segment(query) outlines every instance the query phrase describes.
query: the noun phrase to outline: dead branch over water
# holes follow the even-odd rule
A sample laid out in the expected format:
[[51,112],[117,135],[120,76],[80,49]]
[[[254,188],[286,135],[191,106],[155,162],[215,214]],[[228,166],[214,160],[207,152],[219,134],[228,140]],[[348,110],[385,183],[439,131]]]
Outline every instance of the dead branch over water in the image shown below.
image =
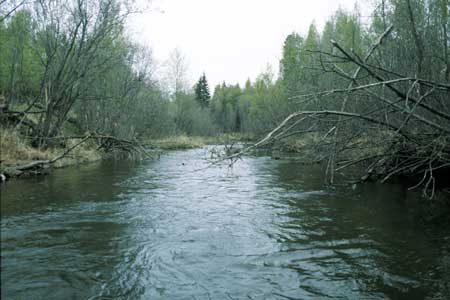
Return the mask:
[[[328,149],[327,178],[329,183],[333,184],[335,172],[357,164],[365,166],[365,172],[360,180],[378,179],[384,182],[394,177],[407,177],[412,183],[410,189],[422,188],[424,195],[432,198],[438,185],[447,187],[450,181],[450,84],[429,79],[402,75],[370,60],[371,57],[394,30],[392,25],[380,36],[362,60],[356,54],[344,49],[337,41],[331,41],[334,49],[344,57],[344,62],[352,65],[356,68],[351,75],[341,69],[337,70],[332,60],[334,55],[327,53],[320,53],[324,70],[328,72],[332,70],[341,77],[350,81],[346,89],[335,89],[298,95],[290,99],[302,99],[302,105],[309,101],[319,101],[327,99],[341,104],[339,110],[300,110],[290,114],[274,129],[258,142],[251,146],[227,158],[233,159],[257,147],[274,142],[282,137],[307,132],[321,132],[331,145]],[[361,142],[374,146],[374,140],[378,151],[369,155],[364,153],[348,156],[348,150]],[[308,130],[298,131],[302,123]],[[367,141],[360,141],[363,136]],[[323,59],[328,56],[330,61]]]

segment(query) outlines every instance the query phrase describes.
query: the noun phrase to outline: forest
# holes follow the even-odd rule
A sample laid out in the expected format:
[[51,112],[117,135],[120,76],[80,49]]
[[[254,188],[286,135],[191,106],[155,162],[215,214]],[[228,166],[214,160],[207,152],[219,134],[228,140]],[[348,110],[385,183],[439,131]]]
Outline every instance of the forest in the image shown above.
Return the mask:
[[[244,86],[224,82],[210,90],[206,74],[200,74],[198,82],[191,87],[187,79],[185,57],[180,49],[175,49],[162,67],[152,56],[152,51],[127,36],[126,21],[141,9],[135,2],[124,0],[69,1],[55,0],[15,1],[0,0],[0,99],[2,142],[2,161],[39,159],[39,151],[51,149],[69,150],[88,140],[90,147],[106,153],[141,152],[142,147],[139,143],[174,136],[211,136],[234,134],[251,138],[255,143],[252,147],[266,147],[302,153],[309,162],[324,162],[326,182],[333,183],[335,172],[351,166],[359,166],[362,171],[361,180],[387,181],[392,178],[408,178],[411,187],[421,189],[425,195],[432,197],[436,188],[447,190],[450,173],[450,33],[449,2],[445,0],[377,0],[370,19],[363,22],[358,7],[352,12],[341,9],[329,18],[320,32],[313,22],[306,34],[293,32],[285,38],[278,70],[269,67],[255,79],[247,81]],[[43,161],[53,162],[57,156]],[[28,149],[21,154],[19,147]]]

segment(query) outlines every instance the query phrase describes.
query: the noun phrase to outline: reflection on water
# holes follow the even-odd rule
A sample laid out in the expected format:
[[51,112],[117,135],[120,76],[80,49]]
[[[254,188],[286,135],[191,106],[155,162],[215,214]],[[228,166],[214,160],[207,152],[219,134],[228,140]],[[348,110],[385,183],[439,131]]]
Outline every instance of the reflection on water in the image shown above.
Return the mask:
[[264,157],[246,157],[231,169],[219,166],[203,169],[206,149],[171,152],[158,161],[139,164],[128,162],[115,163],[109,162],[56,171],[53,175],[30,180],[12,181],[1,187],[1,243],[2,269],[2,299],[332,299],[422,299],[433,292],[431,282],[440,276],[437,271],[440,240],[429,236],[408,211],[415,199],[398,186],[366,185],[349,192],[331,192],[323,188],[322,171],[319,167],[304,166],[288,161],[277,161]]

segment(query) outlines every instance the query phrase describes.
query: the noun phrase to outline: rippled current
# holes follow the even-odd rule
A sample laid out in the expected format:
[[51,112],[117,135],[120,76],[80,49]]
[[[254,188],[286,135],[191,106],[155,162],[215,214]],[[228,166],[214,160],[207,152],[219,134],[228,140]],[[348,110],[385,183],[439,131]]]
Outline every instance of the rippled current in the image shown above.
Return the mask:
[[322,168],[301,165],[288,160],[273,160],[268,157],[246,157],[231,168],[216,165],[205,170],[207,149],[170,152],[159,160],[140,163],[126,162],[105,162],[55,171],[52,175],[29,180],[11,181],[1,186],[1,299],[421,299],[432,294],[434,280],[439,277],[439,239],[427,232],[410,211],[410,198],[402,187],[391,185],[365,185],[349,191],[334,191],[323,188]]

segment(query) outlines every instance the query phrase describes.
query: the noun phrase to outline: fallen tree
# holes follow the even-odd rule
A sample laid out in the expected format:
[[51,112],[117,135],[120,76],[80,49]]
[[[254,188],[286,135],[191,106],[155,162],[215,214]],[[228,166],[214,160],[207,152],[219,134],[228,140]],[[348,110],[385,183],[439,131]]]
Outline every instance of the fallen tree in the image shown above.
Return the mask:
[[[332,73],[344,80],[348,80],[347,87],[297,95],[290,100],[299,100],[298,105],[300,109],[286,117],[281,123],[257,143],[239,152],[222,159],[234,159],[255,148],[274,143],[283,138],[312,132],[322,135],[320,143],[324,144],[320,157],[327,157],[326,178],[328,183],[333,184],[335,172],[356,165],[362,166],[361,181],[374,180],[387,181],[395,177],[402,177],[408,179],[410,189],[422,188],[423,194],[432,199],[436,188],[450,189],[450,82],[440,81],[417,70],[416,77],[392,70],[382,64],[382,60],[371,59],[394,30],[393,25],[384,31],[363,58],[351,50],[347,50],[336,41],[330,41],[335,50],[334,54],[317,51],[320,55],[320,64],[325,72]],[[302,110],[308,102],[319,102],[324,99],[334,105],[317,110]],[[353,70],[347,71],[336,65],[334,58],[338,55],[347,68],[354,66]]]
[[25,175],[33,175],[45,173],[48,168],[58,161],[66,157],[75,149],[89,140],[94,140],[97,146],[97,150],[103,152],[106,156],[110,156],[114,158],[130,158],[134,159],[153,158],[153,156],[138,142],[119,138],[112,136],[95,133],[88,133],[90,134],[75,136],[58,136],[44,139],[48,139],[61,141],[74,140],[78,140],[72,146],[68,147],[54,158],[46,160],[36,160],[22,164],[7,167],[2,170],[3,174],[7,177],[17,177]]

